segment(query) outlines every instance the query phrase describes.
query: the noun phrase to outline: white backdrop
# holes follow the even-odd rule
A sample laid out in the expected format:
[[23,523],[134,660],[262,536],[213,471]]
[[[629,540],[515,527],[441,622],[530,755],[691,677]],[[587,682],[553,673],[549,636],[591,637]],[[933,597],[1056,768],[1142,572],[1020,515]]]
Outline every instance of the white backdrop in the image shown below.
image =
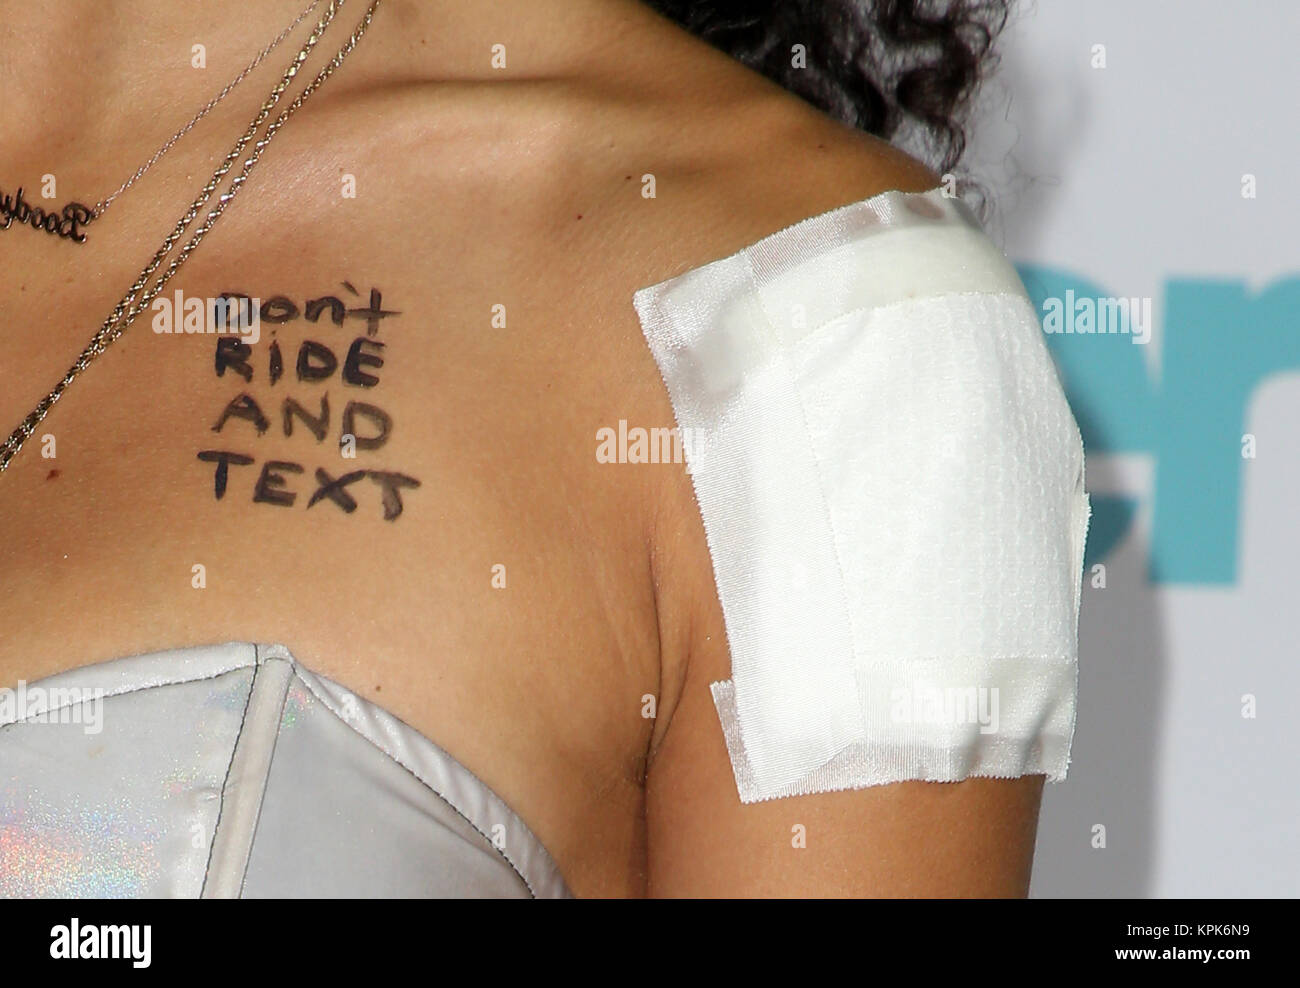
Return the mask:
[[[1300,573],[1300,347],[1300,179],[1300,6],[1289,0],[1185,0],[1176,4],[1143,0],[1040,0],[1022,7],[1002,40],[1002,67],[983,92],[968,166],[997,202],[988,230],[1019,267],[1032,293],[1077,283],[1109,296],[1151,298],[1154,318],[1150,344],[1114,337],[1070,337],[1054,354],[1085,434],[1088,486],[1102,506],[1093,527],[1106,587],[1085,582],[1080,627],[1080,706],[1069,780],[1047,788],[1033,886],[1035,896],[1294,896],[1300,893],[1298,740]],[[1217,401],[1243,374],[1250,382],[1244,401]],[[1254,198],[1242,195],[1246,176],[1254,176]]]

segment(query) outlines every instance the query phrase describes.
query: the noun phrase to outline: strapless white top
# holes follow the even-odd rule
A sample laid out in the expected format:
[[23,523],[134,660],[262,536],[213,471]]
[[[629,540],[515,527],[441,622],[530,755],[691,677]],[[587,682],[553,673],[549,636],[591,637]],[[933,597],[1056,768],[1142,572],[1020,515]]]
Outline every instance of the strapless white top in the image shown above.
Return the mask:
[[563,897],[569,894],[553,859],[517,815],[483,783],[432,742],[384,710],[299,665],[283,646],[233,643],[124,658],[65,672],[0,696],[0,894],[7,897]]

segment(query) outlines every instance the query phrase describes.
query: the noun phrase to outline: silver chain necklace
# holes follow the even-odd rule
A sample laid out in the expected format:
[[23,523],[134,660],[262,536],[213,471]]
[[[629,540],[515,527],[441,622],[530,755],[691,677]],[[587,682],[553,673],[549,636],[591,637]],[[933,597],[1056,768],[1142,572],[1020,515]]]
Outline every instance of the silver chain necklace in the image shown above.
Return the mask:
[[146,292],[145,285],[171,252],[269,116],[346,0],[328,0],[328,8],[311,34],[249,126],[134,283],[65,374],[0,446],[0,473],[5,469],[73,381],[101,354],[116,341],[157,296],[195,250],[245,184],[248,176],[280,129],[345,60],[365,34],[381,1],[372,0],[352,35],[300,94],[272,121],[245,160],[242,169],[168,267]]
[[0,188],[0,231],[7,230],[15,222],[77,244],[85,243],[87,237],[83,230],[85,226],[102,216],[117,197],[130,188],[284,42],[287,38],[324,0],[315,0],[287,28],[259,53],[247,67],[164,144],[132,175],[113,192],[90,208],[79,202],[70,202],[65,206],[49,211],[24,201],[23,187],[19,186],[13,195],[6,195]]

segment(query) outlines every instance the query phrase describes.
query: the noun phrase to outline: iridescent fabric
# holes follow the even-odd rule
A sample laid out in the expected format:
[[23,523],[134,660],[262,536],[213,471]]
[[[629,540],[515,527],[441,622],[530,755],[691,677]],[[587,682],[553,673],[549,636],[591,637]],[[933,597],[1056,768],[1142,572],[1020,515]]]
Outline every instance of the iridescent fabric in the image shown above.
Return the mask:
[[560,897],[568,894],[555,863],[519,818],[489,789],[436,745],[380,708],[298,665],[284,647],[235,643],[157,653],[85,667],[8,692],[0,718],[0,895],[68,897]]

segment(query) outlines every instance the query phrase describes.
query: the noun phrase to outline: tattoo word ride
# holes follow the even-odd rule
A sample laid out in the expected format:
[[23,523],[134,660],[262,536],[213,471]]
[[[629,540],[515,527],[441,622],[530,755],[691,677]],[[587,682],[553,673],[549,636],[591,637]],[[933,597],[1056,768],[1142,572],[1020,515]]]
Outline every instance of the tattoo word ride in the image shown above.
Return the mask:
[[[318,324],[324,314],[334,326],[343,326],[348,319],[364,322],[367,335],[354,337],[345,347],[305,338],[288,354],[273,338],[265,356],[266,386],[274,390],[286,373],[286,363],[295,382],[304,385],[322,384],[337,375],[343,386],[368,392],[380,383],[376,373],[384,364],[384,344],[375,338],[381,321],[401,313],[383,310],[381,292],[372,288],[367,307],[348,308],[340,298],[329,296],[308,301],[302,310],[284,296],[271,297],[260,306],[259,320],[275,326],[301,319]],[[402,490],[418,488],[421,481],[398,471],[370,468],[315,467],[314,486],[304,504],[307,510],[327,500],[349,515],[359,507],[353,492],[370,489],[378,495],[385,521],[395,521],[403,512]],[[351,398],[345,402],[340,418],[339,442],[344,455],[377,450],[386,445],[394,426],[388,413],[371,402]],[[295,436],[295,422],[318,443],[325,441],[331,417],[330,393],[324,390],[314,402],[287,395],[278,400],[278,422],[285,438]],[[294,479],[307,473],[305,466],[294,461],[265,459],[253,485],[252,502],[287,508],[296,505],[300,492],[291,488]],[[223,407],[211,431],[222,433],[233,420],[247,424],[261,438],[273,425],[265,409],[275,407],[244,389]],[[230,373],[247,385],[255,382],[254,347],[235,336],[223,336],[216,340],[214,371],[220,379]],[[215,499],[224,499],[233,469],[255,465],[255,456],[227,449],[199,450],[196,459],[213,465]],[[223,292],[222,299],[248,299],[241,295]]]

